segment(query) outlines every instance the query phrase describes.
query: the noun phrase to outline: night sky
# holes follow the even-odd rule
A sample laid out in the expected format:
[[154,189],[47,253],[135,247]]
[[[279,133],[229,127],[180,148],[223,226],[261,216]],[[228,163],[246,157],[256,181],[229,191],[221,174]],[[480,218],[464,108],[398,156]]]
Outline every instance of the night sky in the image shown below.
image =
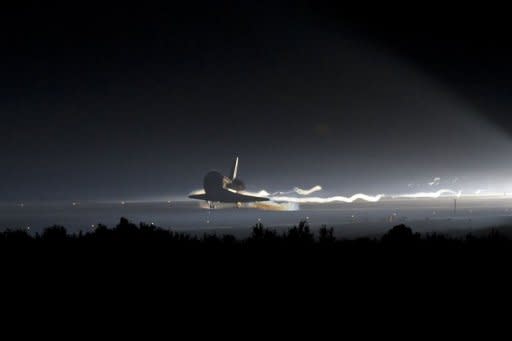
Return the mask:
[[240,156],[239,174],[251,190],[275,191],[321,184],[329,194],[399,192],[412,182],[423,182],[438,176],[444,179],[463,178],[468,188],[512,186],[511,166],[512,134],[511,98],[512,80],[512,44],[505,17],[484,9],[438,8],[354,8],[330,2],[214,1],[179,5],[77,5],[73,3],[1,9],[0,18],[0,83],[1,141],[0,201],[184,197],[192,190],[201,188],[203,175],[212,168],[228,173],[234,155]]

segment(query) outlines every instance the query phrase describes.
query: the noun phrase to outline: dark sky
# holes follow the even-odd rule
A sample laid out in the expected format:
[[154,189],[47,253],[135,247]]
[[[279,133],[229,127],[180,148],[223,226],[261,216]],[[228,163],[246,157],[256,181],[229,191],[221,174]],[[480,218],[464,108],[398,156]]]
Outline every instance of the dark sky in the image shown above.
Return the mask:
[[512,87],[511,44],[506,18],[496,10],[439,7],[426,8],[355,8],[333,2],[219,1],[211,2],[191,2],[187,5],[128,5],[54,4],[2,9],[0,20],[0,110],[2,117],[0,132],[2,163],[0,171],[0,200],[30,200],[179,197],[201,186],[203,175],[212,168],[227,172],[234,154],[241,157],[240,175],[252,189],[283,190],[296,186],[308,187],[319,184],[332,193],[377,192],[399,190],[404,184],[436,176],[482,178],[483,183],[503,182],[509,172],[512,125],[510,93]]

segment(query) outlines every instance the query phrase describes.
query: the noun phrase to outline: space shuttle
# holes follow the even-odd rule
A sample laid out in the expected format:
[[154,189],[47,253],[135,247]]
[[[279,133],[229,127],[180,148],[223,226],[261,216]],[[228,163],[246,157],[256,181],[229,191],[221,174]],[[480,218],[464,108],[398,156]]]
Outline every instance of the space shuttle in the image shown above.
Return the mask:
[[189,195],[188,198],[208,201],[211,207],[213,208],[215,202],[226,203],[231,203],[238,204],[250,202],[266,201],[270,198],[249,194],[244,192],[245,188],[244,182],[238,178],[238,171],[239,159],[237,156],[235,159],[229,176],[225,176],[217,171],[211,171],[206,174],[203,181],[203,190]]

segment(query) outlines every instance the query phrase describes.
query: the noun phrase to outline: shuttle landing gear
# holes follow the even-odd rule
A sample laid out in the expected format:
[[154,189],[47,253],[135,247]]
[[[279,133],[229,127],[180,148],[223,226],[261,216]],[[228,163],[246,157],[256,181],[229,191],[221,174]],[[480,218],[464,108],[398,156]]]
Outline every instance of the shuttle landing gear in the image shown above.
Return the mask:
[[215,206],[214,202],[210,201],[208,201],[209,207],[210,209],[214,209],[215,207]]

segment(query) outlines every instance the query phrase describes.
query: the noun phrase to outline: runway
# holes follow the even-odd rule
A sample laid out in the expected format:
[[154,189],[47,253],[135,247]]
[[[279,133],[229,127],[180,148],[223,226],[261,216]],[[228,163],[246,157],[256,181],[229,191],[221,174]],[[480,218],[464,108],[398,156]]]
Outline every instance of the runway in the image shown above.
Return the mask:
[[212,233],[229,234],[244,237],[250,234],[250,228],[259,221],[267,227],[284,230],[306,219],[314,230],[323,225],[334,227],[336,235],[341,238],[367,237],[378,236],[397,224],[405,223],[418,232],[439,232],[459,235],[489,227],[512,225],[512,198],[506,196],[460,197],[455,207],[454,197],[445,197],[433,199],[395,199],[388,197],[374,203],[359,201],[353,203],[305,204],[294,206],[292,210],[266,210],[243,206],[237,209],[231,205],[219,205],[213,210],[202,208],[197,201],[131,201],[117,202],[113,201],[53,202],[0,203],[0,229],[26,229],[33,233],[41,232],[44,227],[56,224],[65,226],[69,232],[90,231],[100,223],[113,227],[118,222],[120,217],[125,217],[136,223],[143,222],[161,227],[194,234]]

